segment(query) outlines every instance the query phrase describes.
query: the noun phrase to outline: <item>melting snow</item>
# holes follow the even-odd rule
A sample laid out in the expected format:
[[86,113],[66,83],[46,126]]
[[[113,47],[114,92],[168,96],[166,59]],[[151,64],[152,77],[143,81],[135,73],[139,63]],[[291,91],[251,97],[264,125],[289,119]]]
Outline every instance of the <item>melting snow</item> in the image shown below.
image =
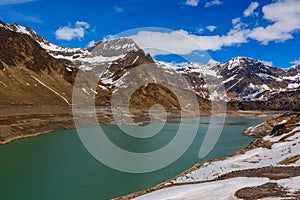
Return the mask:
[[100,86],[98,87],[104,90],[109,90],[107,88],[101,85],[97,85]]
[[110,84],[110,86],[113,82],[113,79],[111,78],[104,78],[101,80],[103,83],[104,84]]
[[[230,157],[225,160],[208,163],[191,172],[172,181],[174,183],[184,183],[198,181],[211,180],[223,174],[238,170],[251,169],[259,168],[267,166],[282,166],[278,163],[285,159],[300,154],[300,148],[296,145],[292,145],[300,142],[300,127],[297,127],[289,133],[284,134],[280,136],[275,137],[267,136],[263,138],[265,141],[278,142],[281,138],[286,136],[291,133],[295,133],[295,135],[288,138],[284,142],[276,143],[269,149],[263,148],[261,147],[250,150],[243,154],[237,155]],[[292,166],[298,165],[297,164],[289,164]]]
[[25,29],[27,28],[19,25],[14,26],[17,28],[17,32],[25,34],[30,35],[30,32]]
[[87,94],[89,95],[89,94],[86,89],[87,88],[82,88],[82,91]]
[[300,80],[300,74],[298,74],[294,76],[284,76],[283,79],[288,80],[297,81],[295,80]]
[[274,79],[279,82],[282,82],[284,80],[282,78],[278,78],[268,74],[264,73],[256,73],[256,75],[262,78],[269,79]]
[[233,68],[238,67],[241,65],[241,61],[239,60],[242,58],[238,57],[237,58],[230,60],[228,64],[228,70],[232,70]]
[[68,67],[66,67],[66,70],[70,72],[73,72],[71,71],[73,70]]
[[190,65],[186,66],[184,71],[187,72],[192,72],[199,73],[205,76],[210,76],[218,78],[222,78],[222,76],[218,75],[218,72],[216,70],[212,69],[213,65],[202,65],[199,63],[191,63]]
[[135,200],[152,200],[156,199],[163,200],[197,200],[201,199],[214,200],[221,200],[236,199],[234,195],[235,191],[245,187],[253,187],[261,185],[266,183],[270,180],[267,178],[249,178],[240,177],[214,182],[209,182],[200,184],[186,185],[168,188],[156,191],[146,195],[135,198]]
[[132,63],[133,65],[139,58],[139,57],[138,55]]
[[300,188],[299,189],[300,183],[300,177],[298,176],[299,177],[288,178],[290,179],[285,179],[277,181],[277,183],[281,186],[285,188],[287,188],[290,193],[296,193]]
[[235,86],[241,81],[244,79],[242,78],[240,78],[236,83],[226,90],[228,90],[228,91]]
[[235,75],[229,78],[224,81],[223,80],[223,84],[227,83],[233,80],[234,80],[234,79],[237,75],[236,73]]
[[288,85],[289,90],[290,89],[299,88],[300,87],[300,83],[291,83],[289,84]]
[[279,123],[277,124],[279,125],[284,124],[288,121],[287,120],[283,120]]

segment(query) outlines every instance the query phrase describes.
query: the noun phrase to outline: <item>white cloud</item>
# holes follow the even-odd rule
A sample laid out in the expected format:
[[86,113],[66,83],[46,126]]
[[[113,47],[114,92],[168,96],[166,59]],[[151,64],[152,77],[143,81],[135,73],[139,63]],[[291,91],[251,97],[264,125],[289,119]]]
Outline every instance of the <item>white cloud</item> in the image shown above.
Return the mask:
[[251,16],[256,14],[254,11],[258,8],[259,4],[258,2],[251,2],[251,3],[247,9],[243,11],[245,12],[243,13],[245,17]]
[[213,32],[217,27],[218,26],[211,25],[206,27],[210,32]]
[[273,62],[270,61],[260,60],[263,64],[269,66],[273,66]]
[[0,6],[3,5],[10,5],[17,4],[26,3],[36,1],[38,0],[0,0]]
[[115,12],[120,13],[124,11],[125,10],[121,7],[117,6],[114,7]]
[[208,8],[212,6],[215,6],[223,4],[224,3],[219,0],[214,0],[212,1],[206,2],[204,6],[206,8]]
[[85,29],[89,29],[90,27],[90,26],[87,22],[81,21],[77,21],[75,24],[76,27],[84,27]]
[[242,18],[234,18],[233,20],[232,18],[232,23],[234,31],[235,30],[242,30],[248,27],[248,25],[242,22],[241,19]]
[[261,26],[254,28],[249,35],[249,37],[258,41],[263,44],[267,44],[271,41],[279,42],[283,42],[289,39],[293,39],[293,33],[298,30],[300,30],[300,1],[296,0],[278,0],[277,2],[263,6],[263,11],[264,15],[263,18],[269,21],[271,24],[265,27]]
[[236,18],[232,19],[232,24],[235,25],[241,22],[241,18],[237,17],[239,18]]
[[55,34],[57,39],[61,40],[65,40],[69,41],[74,39],[78,39],[79,40],[83,39],[86,32],[86,30],[90,28],[90,25],[86,22],[81,21],[77,21],[74,27],[71,26],[71,24],[66,25],[68,26],[61,27],[57,30],[56,30]]
[[91,47],[92,47],[97,43],[93,40],[88,43],[88,48]]
[[296,60],[289,63],[296,65],[300,65],[300,58],[299,58]]
[[44,22],[38,17],[30,16],[25,16],[24,15],[23,20],[36,23],[40,23],[40,24]]
[[169,33],[161,32],[145,31],[141,31],[131,37],[139,46],[147,51],[153,55],[159,55],[168,54],[172,53],[185,55],[189,54],[193,51],[198,50],[218,50],[225,46],[231,46],[236,45],[247,42],[245,35],[247,32],[246,30],[240,31],[235,31],[233,28],[228,34],[220,36],[221,35],[209,36],[201,36],[190,34],[186,31],[182,30],[173,31]]
[[[263,7],[263,18],[269,22],[269,25],[264,26],[250,27],[250,25],[243,22],[241,18],[236,18],[232,19],[232,27],[226,34],[220,35],[214,35],[208,36],[191,34],[184,30],[180,30],[168,32],[141,31],[131,37],[139,46],[153,55],[169,54],[172,53],[185,55],[191,53],[196,50],[219,50],[227,46],[237,46],[248,42],[250,38],[267,45],[269,41],[281,42],[293,38],[293,34],[298,30],[300,30],[300,1],[296,0],[279,0]],[[253,8],[245,14],[250,16],[255,12],[256,6],[254,3],[254,6],[248,6]],[[273,65],[273,63],[266,61],[262,61],[268,65]],[[213,30],[216,27],[209,27],[208,25],[207,29]],[[202,33],[203,29],[200,26],[198,32]],[[293,64],[299,63],[300,57],[299,60],[294,61]]]
[[189,6],[198,6],[199,2],[199,0],[186,0],[185,4]]
[[198,33],[201,34],[204,32],[204,29],[200,27],[196,29],[197,34]]

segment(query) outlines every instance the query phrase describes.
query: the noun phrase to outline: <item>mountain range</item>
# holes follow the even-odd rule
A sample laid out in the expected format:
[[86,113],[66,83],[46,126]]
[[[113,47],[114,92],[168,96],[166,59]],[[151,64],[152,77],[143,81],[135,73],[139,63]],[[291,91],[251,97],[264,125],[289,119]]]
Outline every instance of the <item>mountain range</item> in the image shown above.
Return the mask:
[[[85,49],[81,48],[64,48],[51,43],[28,27],[24,27],[17,24],[10,25],[0,21],[0,42],[2,46],[0,53],[0,104],[11,105],[72,105],[72,92],[76,75],[79,70],[88,73],[92,72],[99,80],[97,88],[91,88],[88,83],[80,86],[83,93],[87,95],[94,96],[96,105],[109,106],[112,94],[120,89],[128,87],[126,79],[131,70],[139,65],[148,64],[169,74],[175,74],[185,78],[191,86],[198,99],[201,109],[210,110],[210,101],[225,101],[229,110],[287,110],[300,111],[300,65],[296,65],[289,68],[281,68],[269,66],[258,60],[245,57],[236,57],[227,62],[210,62],[205,65],[198,63],[189,63],[183,67],[179,67],[175,64],[154,60],[150,55],[146,53],[132,40],[128,38],[119,38],[98,42],[93,46]],[[130,106],[148,108],[154,104],[159,103],[168,109],[179,108],[178,99],[169,89],[157,84],[151,83],[138,88],[130,100]],[[186,89],[181,85],[177,86],[183,90]],[[163,79],[159,75],[157,79]]]

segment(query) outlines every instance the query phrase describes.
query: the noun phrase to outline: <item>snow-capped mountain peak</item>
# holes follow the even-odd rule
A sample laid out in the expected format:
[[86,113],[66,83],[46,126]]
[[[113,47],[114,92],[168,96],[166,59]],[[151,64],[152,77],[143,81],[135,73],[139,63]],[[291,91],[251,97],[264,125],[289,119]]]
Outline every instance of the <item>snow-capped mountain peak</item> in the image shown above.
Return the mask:
[[[132,39],[126,38],[117,38],[103,41],[95,43],[95,45],[91,47],[86,49],[80,48],[67,48],[56,45],[50,42],[39,35],[34,31],[28,27],[24,27],[17,24],[10,25],[2,22],[0,25],[12,31],[28,35],[34,40],[53,57],[61,61],[70,69],[76,67],[82,70],[94,70],[95,68],[95,73],[99,75],[105,71],[115,62],[122,62],[121,60],[125,58],[130,52],[136,52],[140,49]],[[139,58],[135,58],[136,61]]]
[[140,49],[137,45],[132,39],[126,38],[118,38],[114,39],[108,40],[105,41],[96,43],[96,45],[88,49],[94,54],[101,55],[105,57],[109,57],[123,55],[129,52],[134,51],[138,51],[138,49]]
[[215,90],[217,86],[211,83],[207,84],[206,81],[208,77],[222,78],[226,93],[222,98],[227,100],[260,101],[266,101],[281,93],[299,90],[300,86],[300,67],[296,66],[286,69],[271,67],[265,64],[261,61],[245,57],[236,57],[227,62],[203,65],[199,66],[200,65],[191,64],[182,69],[177,70],[189,80],[194,87],[197,93],[201,94],[203,97],[211,99],[211,94],[208,93],[208,88]]

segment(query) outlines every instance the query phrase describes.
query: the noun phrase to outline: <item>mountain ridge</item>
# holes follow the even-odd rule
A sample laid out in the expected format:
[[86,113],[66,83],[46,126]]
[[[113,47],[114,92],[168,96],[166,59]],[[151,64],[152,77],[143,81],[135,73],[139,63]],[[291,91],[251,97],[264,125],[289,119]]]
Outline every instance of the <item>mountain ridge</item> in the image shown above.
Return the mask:
[[[127,73],[135,66],[152,63],[169,74],[175,73],[186,78],[199,98],[205,99],[209,101],[226,101],[229,109],[240,109],[245,110],[252,109],[275,110],[282,109],[293,110],[297,109],[300,86],[300,65],[295,65],[289,68],[278,68],[266,65],[261,61],[254,59],[240,56],[233,58],[227,62],[211,62],[206,65],[195,63],[190,63],[181,68],[175,67],[173,64],[154,60],[151,56],[138,47],[133,40],[126,38],[119,38],[98,42],[94,46],[85,49],[81,48],[64,48],[51,43],[28,27],[21,26],[17,24],[9,25],[0,21],[0,27],[19,34],[28,36],[34,41],[51,56],[60,62],[58,65],[68,76],[64,79],[72,85],[78,70],[89,71],[95,74],[100,79],[99,86],[96,90],[92,88],[83,88],[84,93],[94,94],[101,99],[106,99],[105,102],[100,102],[100,105],[108,105],[112,93],[117,90],[126,78]],[[220,90],[220,82],[224,87],[224,91]],[[208,91],[218,91],[220,92],[215,94]],[[12,61],[6,60],[10,66]],[[3,63],[1,60],[0,67],[3,68]],[[280,99],[284,102],[279,102],[275,99]],[[72,96],[68,95],[69,101]],[[7,84],[2,81],[2,85]],[[292,94],[296,94],[294,99]],[[263,105],[261,108],[259,104]]]

